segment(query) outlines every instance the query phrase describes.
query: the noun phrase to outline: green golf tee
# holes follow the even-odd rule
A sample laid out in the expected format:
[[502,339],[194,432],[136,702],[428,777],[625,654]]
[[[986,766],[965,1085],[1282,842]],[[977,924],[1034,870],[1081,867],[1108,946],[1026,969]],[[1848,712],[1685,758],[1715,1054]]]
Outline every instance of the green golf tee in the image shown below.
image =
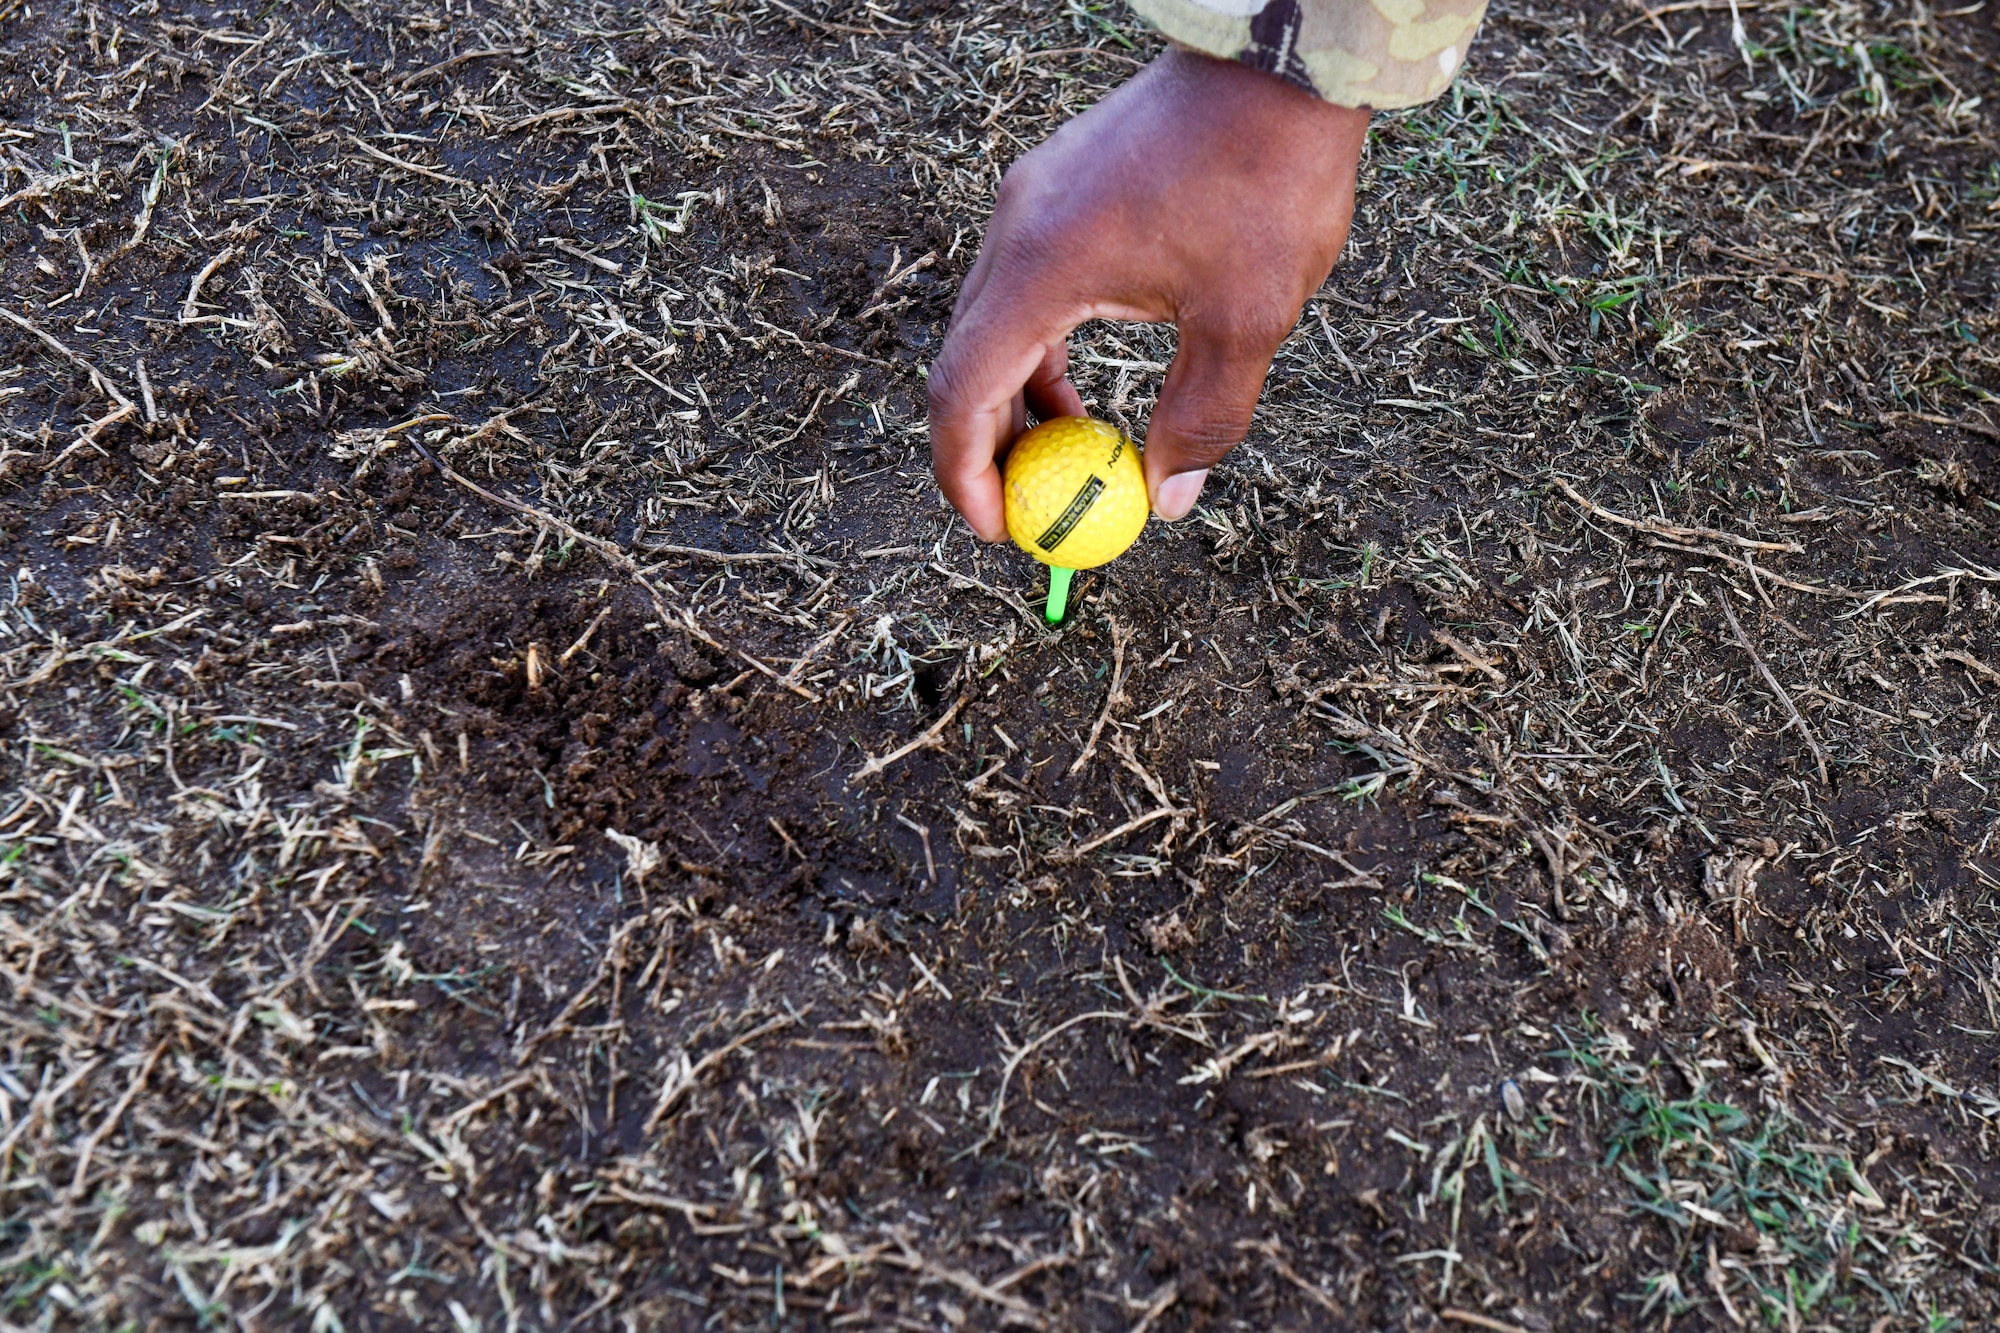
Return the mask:
[[1066,568],[1050,566],[1050,587],[1045,609],[1045,618],[1050,625],[1060,623],[1065,614],[1071,579],[1074,571]]

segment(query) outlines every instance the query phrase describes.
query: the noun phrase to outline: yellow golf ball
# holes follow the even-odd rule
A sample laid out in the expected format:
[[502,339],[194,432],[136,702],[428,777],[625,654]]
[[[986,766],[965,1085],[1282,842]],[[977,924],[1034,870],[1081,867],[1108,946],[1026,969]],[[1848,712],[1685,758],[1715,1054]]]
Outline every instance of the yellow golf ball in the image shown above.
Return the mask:
[[1138,539],[1150,512],[1139,449],[1127,434],[1113,425],[1085,417],[1066,417],[1043,422],[1015,442],[1003,465],[1006,527],[1015,543],[1034,559],[1048,565],[1075,570],[1093,569],[1118,557]]

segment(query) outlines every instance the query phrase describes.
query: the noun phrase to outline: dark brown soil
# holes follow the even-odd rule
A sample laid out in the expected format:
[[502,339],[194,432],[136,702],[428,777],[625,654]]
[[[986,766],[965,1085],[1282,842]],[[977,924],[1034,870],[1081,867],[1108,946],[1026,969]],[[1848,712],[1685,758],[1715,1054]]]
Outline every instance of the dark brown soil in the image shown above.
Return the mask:
[[[807,15],[791,6],[0,4],[0,379],[5,882],[0,885],[0,1316],[18,1327],[583,1328],[1980,1328],[2000,1317],[2000,807],[2000,412],[1996,36],[1987,14],[1741,5],[1751,56],[1731,41],[1728,5],[1497,12],[1451,98],[1377,124],[1353,245],[1274,367],[1258,427],[1190,518],[1080,581],[1070,622],[1048,631],[1029,561],[974,545],[929,481],[922,383],[1002,166],[1132,67],[1110,13],[921,5]],[[1120,325],[1078,335],[1078,380],[1097,412],[1142,430],[1172,334]]]

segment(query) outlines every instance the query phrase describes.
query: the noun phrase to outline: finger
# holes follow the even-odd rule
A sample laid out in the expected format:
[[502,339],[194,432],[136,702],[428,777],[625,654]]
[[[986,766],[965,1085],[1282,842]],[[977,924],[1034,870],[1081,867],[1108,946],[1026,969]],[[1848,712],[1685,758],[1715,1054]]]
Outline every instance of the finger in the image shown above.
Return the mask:
[[999,404],[966,410],[931,408],[932,464],[940,491],[983,541],[998,542],[1007,539],[1000,473],[994,459],[1010,435],[1017,408],[1011,398]]
[[1196,326],[1183,328],[1181,342],[1151,417],[1143,460],[1154,511],[1169,522],[1184,517],[1194,504],[1210,467],[1242,440],[1248,429],[1277,341],[1245,330],[1219,334]]
[[983,246],[976,256],[972,266],[961,283],[959,293],[955,299],[949,327],[956,326],[966,311],[972,307],[986,282],[991,270],[991,250]]
[[1043,360],[1024,387],[1026,408],[1041,422],[1060,417],[1085,415],[1085,410],[1079,393],[1066,377],[1068,352],[1066,339],[1061,343],[1050,347]]
[[996,278],[990,278],[979,298],[961,312],[930,372],[928,394],[934,473],[945,496],[983,539],[996,542],[1006,538],[1000,474],[994,460],[1024,425],[1024,389],[1063,342],[1067,329],[1047,327],[1044,321],[1053,302],[1014,290],[1006,301],[997,299]]

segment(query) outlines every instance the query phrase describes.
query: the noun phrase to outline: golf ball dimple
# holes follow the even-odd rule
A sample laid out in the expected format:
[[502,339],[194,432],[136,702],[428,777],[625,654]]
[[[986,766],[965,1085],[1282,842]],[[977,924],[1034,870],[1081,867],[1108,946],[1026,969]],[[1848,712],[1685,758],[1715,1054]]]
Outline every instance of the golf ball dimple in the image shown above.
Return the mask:
[[1005,517],[1010,538],[1031,557],[1047,565],[1078,570],[1091,569],[1109,562],[1129,548],[1145,527],[1149,505],[1139,450],[1129,436],[1113,425],[1084,417],[1064,417],[1042,423],[1018,439],[1003,464]]

